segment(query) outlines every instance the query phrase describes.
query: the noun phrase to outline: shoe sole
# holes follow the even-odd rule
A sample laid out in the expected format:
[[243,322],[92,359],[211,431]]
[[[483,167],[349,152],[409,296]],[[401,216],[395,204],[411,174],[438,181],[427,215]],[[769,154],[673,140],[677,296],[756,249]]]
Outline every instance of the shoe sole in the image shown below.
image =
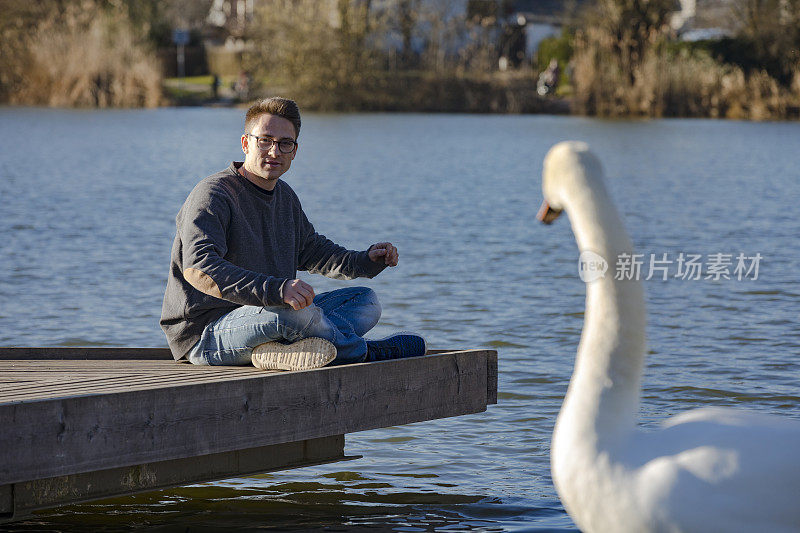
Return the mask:
[[423,345],[423,354],[427,354],[427,342],[423,336],[418,333],[410,331],[399,331],[378,339],[365,339],[371,341],[384,341],[390,338],[401,335],[410,335],[418,337],[422,339]]
[[259,345],[254,348],[251,356],[252,364],[257,368],[264,370],[285,370],[290,371],[314,369],[323,367],[333,361],[337,354],[335,346],[330,342],[321,338],[311,337],[291,344],[283,344],[279,342],[270,342]]

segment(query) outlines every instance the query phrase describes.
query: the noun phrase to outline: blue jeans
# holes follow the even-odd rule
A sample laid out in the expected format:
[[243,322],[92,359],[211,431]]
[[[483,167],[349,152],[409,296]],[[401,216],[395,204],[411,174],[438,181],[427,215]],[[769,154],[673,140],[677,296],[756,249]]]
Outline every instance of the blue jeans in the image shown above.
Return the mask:
[[284,307],[241,306],[206,326],[199,341],[186,356],[191,363],[201,365],[250,365],[252,349],[263,343],[274,341],[290,343],[310,337],[320,337],[333,343],[337,350],[337,356],[332,364],[344,364],[365,361],[367,349],[363,335],[378,323],[381,313],[381,308],[374,290],[364,287],[353,287],[323,293],[315,296],[312,305],[300,310]]

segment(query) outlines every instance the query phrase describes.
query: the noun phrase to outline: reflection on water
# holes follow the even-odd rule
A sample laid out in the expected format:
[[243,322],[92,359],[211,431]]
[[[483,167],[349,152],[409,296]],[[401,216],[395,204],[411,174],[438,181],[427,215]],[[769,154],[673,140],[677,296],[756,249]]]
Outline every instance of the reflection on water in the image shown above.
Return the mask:
[[[378,291],[385,311],[375,336],[401,328],[424,332],[431,348],[490,348],[499,350],[500,403],[482,414],[347,435],[347,452],[365,457],[346,466],[334,464],[192,486],[48,511],[0,530],[79,530],[87,524],[100,531],[122,531],[144,527],[166,531],[256,530],[535,531],[575,530],[556,495],[549,476],[549,438],[571,371],[583,319],[585,289],[577,274],[577,250],[566,219],[546,229],[532,219],[541,200],[539,177],[542,159],[549,146],[563,139],[586,139],[603,159],[612,192],[640,253],[675,258],[679,253],[763,255],[758,280],[647,280],[649,359],[643,386],[642,425],[647,428],[684,409],[708,405],[737,406],[800,418],[800,335],[797,331],[800,260],[793,246],[800,231],[796,203],[800,190],[795,152],[800,125],[689,120],[616,122],[547,116],[367,115],[306,115],[298,154],[288,178],[318,230],[353,249],[389,239],[400,249],[401,266],[364,283]],[[71,111],[0,109],[0,345],[165,346],[157,323],[177,210],[195,182],[240,157],[241,109],[164,109],[149,111]],[[355,283],[303,276],[319,292]],[[32,153],[30,141],[43,132],[56,141]]]
[[[271,529],[313,531],[370,531],[383,530],[408,531],[503,531],[517,523],[521,528],[539,520],[545,523],[562,514],[558,508],[532,509],[525,505],[504,504],[499,499],[482,496],[429,494],[395,492],[390,495],[381,495],[369,482],[350,488],[359,489],[357,494],[347,492],[344,485],[333,483],[283,483],[260,489],[252,489],[252,479],[230,480],[226,486],[192,486],[165,492],[108,500],[92,504],[65,507],[48,515],[46,524],[32,519],[16,526],[22,530],[35,530],[39,528],[56,528],[60,531],[84,531],[87,525],[99,531],[141,528],[157,531],[170,531],[187,528],[191,531],[234,529],[240,531]],[[113,516],[115,524],[109,524],[109,516]]]

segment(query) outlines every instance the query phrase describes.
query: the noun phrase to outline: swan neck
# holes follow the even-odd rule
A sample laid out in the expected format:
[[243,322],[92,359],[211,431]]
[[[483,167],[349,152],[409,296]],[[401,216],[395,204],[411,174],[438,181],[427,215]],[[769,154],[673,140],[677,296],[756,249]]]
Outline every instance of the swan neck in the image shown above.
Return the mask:
[[619,215],[601,182],[595,182],[595,187],[585,187],[585,194],[572,195],[573,201],[566,207],[581,252],[590,251],[600,255],[609,265],[603,277],[587,283],[586,309],[583,329],[574,371],[562,412],[570,421],[569,426],[575,437],[589,446],[607,448],[621,442],[634,429],[638,409],[645,348],[645,311],[642,285],[638,279],[616,279],[618,261],[633,256],[632,244]]

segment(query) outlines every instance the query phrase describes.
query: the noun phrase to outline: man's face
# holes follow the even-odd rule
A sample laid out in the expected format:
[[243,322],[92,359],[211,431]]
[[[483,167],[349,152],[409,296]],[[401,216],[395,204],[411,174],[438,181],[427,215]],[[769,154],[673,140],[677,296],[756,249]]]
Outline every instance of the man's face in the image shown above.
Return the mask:
[[297,144],[290,153],[282,153],[278,146],[277,142],[273,142],[269,148],[265,149],[260,148],[255,137],[269,137],[275,141],[288,140],[294,141],[296,137],[293,124],[287,119],[274,115],[266,114],[260,116],[253,125],[249,135],[245,133],[241,138],[242,148],[245,155],[244,168],[249,172],[267,181],[266,185],[269,190],[273,188],[278,178],[288,170],[297,152]]

